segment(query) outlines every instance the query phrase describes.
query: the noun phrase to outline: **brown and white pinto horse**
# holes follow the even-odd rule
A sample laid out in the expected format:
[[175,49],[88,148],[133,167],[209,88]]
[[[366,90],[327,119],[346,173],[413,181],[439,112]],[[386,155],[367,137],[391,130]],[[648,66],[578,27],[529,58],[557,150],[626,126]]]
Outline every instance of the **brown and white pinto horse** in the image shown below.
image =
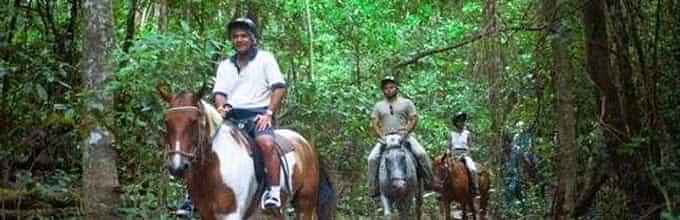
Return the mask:
[[[170,95],[159,86],[158,90],[162,98],[170,105],[165,112],[166,133],[164,139],[167,148],[168,160],[167,166],[172,175],[184,177],[193,202],[202,220],[225,219],[248,219],[258,207],[260,196],[256,193],[259,184],[256,180],[253,160],[250,155],[254,143],[247,138],[245,133],[228,122],[223,122],[219,113],[209,104],[200,99],[202,93],[182,92],[174,96]],[[335,193],[320,165],[314,147],[298,134],[289,130],[277,130],[275,131],[294,145],[294,151],[286,154],[288,171],[288,176],[280,175],[288,179],[292,189],[282,190],[282,211],[291,199],[299,219],[333,219]],[[278,218],[284,218],[279,209],[274,215]],[[320,197],[320,188],[324,192]]]
[[[467,210],[471,210],[475,220],[477,212],[474,205],[474,198],[470,186],[470,179],[467,169],[462,161],[456,159],[448,153],[437,157],[433,162],[433,166],[435,189],[440,195],[439,199],[440,203],[440,211],[446,220],[452,219],[450,209],[451,202],[455,201],[462,206],[463,219],[468,219]],[[489,194],[489,184],[490,182],[489,173],[483,166],[478,166],[479,172],[479,189],[480,195],[479,208],[480,210],[479,215],[481,219],[486,219]]]

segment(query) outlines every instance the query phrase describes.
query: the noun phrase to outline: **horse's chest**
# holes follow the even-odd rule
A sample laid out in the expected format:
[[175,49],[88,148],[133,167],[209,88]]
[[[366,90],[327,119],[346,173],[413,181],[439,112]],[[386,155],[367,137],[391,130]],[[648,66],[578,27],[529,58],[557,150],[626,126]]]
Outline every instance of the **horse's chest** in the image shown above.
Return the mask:
[[223,182],[219,170],[219,166],[217,161],[209,161],[208,164],[196,166],[198,171],[189,176],[188,180],[189,189],[196,206],[200,210],[210,210],[215,213],[231,213],[235,211],[237,207],[235,192]]

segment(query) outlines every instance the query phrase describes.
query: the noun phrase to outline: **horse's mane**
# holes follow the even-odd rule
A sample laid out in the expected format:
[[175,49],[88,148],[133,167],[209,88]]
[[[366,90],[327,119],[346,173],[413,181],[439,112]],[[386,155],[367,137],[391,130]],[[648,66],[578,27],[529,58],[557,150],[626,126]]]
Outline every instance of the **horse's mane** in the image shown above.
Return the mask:
[[200,103],[201,105],[202,110],[203,109],[208,121],[208,132],[211,138],[215,135],[217,129],[223,121],[223,119],[221,116],[213,106],[207,102],[203,100],[202,99]]
[[[201,106],[206,116],[209,125],[207,125],[209,137],[215,137],[217,130],[220,126],[224,126],[232,128],[236,128],[236,125],[231,121],[225,121],[221,114],[219,114],[217,110],[209,103],[201,99]],[[254,140],[246,134],[240,129],[231,129],[230,133],[234,139],[241,143],[245,146],[247,143],[254,147],[255,143]]]

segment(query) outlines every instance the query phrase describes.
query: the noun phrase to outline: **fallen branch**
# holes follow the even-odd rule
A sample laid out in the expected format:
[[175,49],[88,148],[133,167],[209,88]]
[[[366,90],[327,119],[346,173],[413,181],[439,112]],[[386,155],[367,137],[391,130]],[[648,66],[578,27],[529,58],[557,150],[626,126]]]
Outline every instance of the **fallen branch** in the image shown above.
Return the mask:
[[393,66],[393,69],[395,69],[408,65],[416,63],[419,60],[423,58],[434,54],[443,52],[461,47],[473,42],[489,34],[490,33],[477,33],[471,37],[460,42],[459,43],[444,47],[432,49],[420,52],[411,58],[405,61],[403,61]]
[[58,217],[65,217],[82,216],[83,212],[77,207],[69,207],[65,208],[52,208],[38,209],[16,210],[0,209],[0,216],[7,217],[15,217],[21,219],[30,219],[41,216]]
[[29,190],[31,191],[12,189],[0,188],[0,202],[3,206],[0,207],[14,209],[30,208],[55,207],[57,208],[62,207],[69,207],[79,203],[80,197],[77,192],[67,191],[69,192],[41,192],[38,190]]
[[494,34],[501,33],[509,31],[543,31],[546,27],[516,27],[514,28],[509,28],[503,29],[496,31],[490,31],[476,32],[460,42],[444,47],[432,49],[427,50],[419,52],[415,55],[407,60],[398,63],[391,68],[395,69],[400,68],[404,66],[416,63],[419,60],[425,57],[430,56],[434,54],[443,52],[461,47],[476,41],[480,39],[489,35]]

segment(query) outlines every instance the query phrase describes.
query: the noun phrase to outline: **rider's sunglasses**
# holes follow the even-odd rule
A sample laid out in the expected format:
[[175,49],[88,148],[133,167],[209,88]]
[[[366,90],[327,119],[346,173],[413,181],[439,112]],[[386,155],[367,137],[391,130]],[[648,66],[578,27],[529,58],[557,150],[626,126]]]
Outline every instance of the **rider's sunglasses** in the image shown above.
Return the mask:
[[390,115],[394,115],[393,108],[393,107],[391,104],[390,107],[389,105]]

